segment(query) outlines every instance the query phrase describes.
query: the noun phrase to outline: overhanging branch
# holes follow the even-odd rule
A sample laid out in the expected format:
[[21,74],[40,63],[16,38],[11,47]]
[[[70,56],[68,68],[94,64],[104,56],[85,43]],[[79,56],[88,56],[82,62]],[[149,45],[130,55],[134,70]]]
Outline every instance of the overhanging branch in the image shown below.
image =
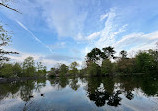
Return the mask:
[[7,8],[17,12],[21,14],[22,13],[17,10],[13,8],[9,7],[9,6],[2,3],[0,3],[0,5],[1,5]]

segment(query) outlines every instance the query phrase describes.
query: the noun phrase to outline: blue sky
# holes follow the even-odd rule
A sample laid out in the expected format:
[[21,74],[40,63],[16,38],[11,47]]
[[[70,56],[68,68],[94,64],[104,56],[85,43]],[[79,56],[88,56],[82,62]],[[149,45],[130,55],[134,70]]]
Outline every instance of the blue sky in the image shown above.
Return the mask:
[[15,1],[8,3],[11,7],[18,9],[22,14],[17,13],[13,11],[7,9],[1,6],[0,9],[0,19],[4,25],[6,24],[7,29],[13,32],[12,43],[7,49],[18,51],[20,54],[16,56],[10,55],[11,58],[16,61],[21,61],[28,56],[33,56],[37,60],[41,61],[50,68],[58,63],[63,63],[68,64],[74,61],[78,61],[81,65],[85,57],[86,53],[90,51],[94,47],[102,48],[108,46],[113,46],[118,53],[122,50],[127,50],[131,57],[139,50],[153,49],[157,40],[158,42],[158,1],[156,0],[117,0],[22,0],[15,0]]

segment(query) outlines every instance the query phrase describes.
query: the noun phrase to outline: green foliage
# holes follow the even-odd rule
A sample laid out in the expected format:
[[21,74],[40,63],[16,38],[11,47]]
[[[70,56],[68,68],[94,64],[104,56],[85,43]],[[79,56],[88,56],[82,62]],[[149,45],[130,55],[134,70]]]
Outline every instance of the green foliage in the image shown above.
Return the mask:
[[[115,57],[114,54],[116,53],[113,47],[109,46],[102,49],[103,51],[103,53],[100,49],[96,48],[92,49],[91,52],[88,53],[86,57],[87,67],[87,71],[83,71],[89,73],[96,73],[96,64],[92,64],[91,62],[96,63],[101,63],[102,61],[101,72],[104,75],[108,74],[112,74],[114,72],[125,74],[139,73],[156,72],[158,71],[158,49],[154,50],[151,50],[151,49],[148,51],[140,52],[133,58],[127,58],[127,51],[123,50],[120,53],[121,57]],[[112,59],[110,58],[117,59],[116,63],[111,63],[110,59]],[[94,72],[93,71],[94,69]]]
[[72,62],[69,67],[70,68],[69,73],[69,74],[73,75],[77,75],[78,73],[77,65],[78,66],[80,65],[76,62]]
[[[124,74],[143,73],[157,72],[158,70],[158,50],[151,50],[139,52],[134,58],[127,58],[127,52],[123,50],[120,52],[121,56],[122,57],[115,57],[118,60],[113,63],[109,60],[113,57],[114,59],[114,53],[115,53],[114,48],[110,47],[105,47],[107,48],[103,48],[103,52],[99,50],[101,49],[95,48],[89,53],[87,55],[86,67],[85,67],[79,71],[78,71],[77,67],[80,65],[76,62],[72,62],[69,67],[64,64],[60,64],[58,68],[51,68],[51,71],[49,71],[49,74],[55,76],[62,76],[69,75],[69,74],[74,76],[78,75],[83,76],[86,74],[89,76],[100,76],[111,75],[119,73]],[[0,76],[3,77],[14,77],[41,76],[45,76],[47,72],[45,66],[43,66],[41,62],[37,62],[37,66],[36,68],[35,63],[33,57],[27,57],[22,64],[17,63],[13,64],[9,63],[4,63],[0,65]],[[102,63],[101,62],[103,63],[99,66],[98,64]]]
[[126,58],[121,58],[117,63],[117,72],[120,72],[125,74],[129,74],[130,72],[130,74],[136,72],[135,69],[135,59],[133,58],[128,59]]
[[0,76],[3,77],[7,77],[5,78],[11,77],[15,77],[19,76],[19,77],[23,75],[21,75],[22,73],[22,69],[19,63],[12,64],[10,63],[4,63],[0,69]]
[[90,61],[87,65],[87,74],[90,76],[100,76],[101,75],[101,71],[99,70],[101,70],[99,65],[91,61],[91,63]]
[[103,52],[98,48],[94,48],[91,50],[92,51],[88,53],[86,57],[87,59],[87,61],[91,61],[95,62],[104,59],[102,60],[106,59],[110,58],[108,59],[113,58],[114,58],[115,51],[113,47],[109,46],[110,47],[106,47],[102,49],[103,51]]
[[87,57],[87,61],[91,61],[96,62],[96,61],[101,59],[102,54],[103,54],[100,49],[96,48],[95,48],[91,50],[92,51],[88,53],[86,57]]
[[49,73],[50,76],[62,76],[62,77],[67,75],[68,71],[69,70],[67,65],[63,64],[61,64],[56,68],[51,68],[50,72]]
[[[80,76],[84,76],[86,74],[89,76],[101,76],[119,74],[126,74],[124,75],[143,73],[157,73],[158,71],[158,49],[154,50],[144,51],[138,53],[135,57],[131,58],[127,58],[127,51],[123,50],[120,53],[121,56],[119,57],[114,56],[115,52],[116,53],[113,47],[109,46],[102,49],[102,52],[100,49],[96,48],[92,49],[86,56],[86,67],[78,71],[76,67],[79,65],[75,62],[71,63],[69,69],[68,73],[72,75],[76,75],[79,71]],[[56,69],[52,69],[55,70],[53,71],[58,73],[59,71]],[[115,60],[115,62],[111,62],[111,58]],[[102,63],[101,65],[99,64]]]
[[42,62],[37,62],[37,72],[38,76],[45,76],[47,71],[46,70],[46,66],[43,66]]
[[15,75],[19,77],[22,77],[22,68],[20,64],[19,63],[15,63],[13,66],[13,75]]
[[72,62],[70,65],[70,69],[73,69],[77,67],[78,66],[80,65],[75,61],[76,62]]
[[133,58],[127,58],[127,51],[123,50],[120,52],[121,57],[117,62],[117,72],[119,72],[125,74],[130,74],[136,71],[134,69],[135,63],[135,59]]
[[59,69],[57,68],[51,68],[51,70],[49,72],[49,76],[59,76]]
[[80,70],[80,74],[79,74],[81,77],[85,75],[87,73],[87,69],[85,68],[84,68]]
[[153,56],[152,57],[149,53],[145,52],[139,52],[136,56],[136,67],[138,72],[145,72],[146,73],[151,71],[155,69],[156,65],[155,67],[155,64]]
[[78,78],[74,77],[73,76],[69,85],[75,92],[80,86],[81,85],[77,84],[78,82]]
[[41,62],[36,63],[38,64],[37,67],[37,72],[36,69],[35,64],[33,58],[31,57],[27,57],[29,58],[26,58],[22,64],[18,63],[3,63],[0,68],[0,77],[6,77],[4,78],[15,77],[22,77],[39,76],[37,77],[41,76],[45,76],[47,71],[46,70],[46,66],[43,66]]
[[[151,50],[150,48],[149,53],[152,57],[153,57],[156,70],[155,68],[155,72],[158,72],[158,49],[154,50]],[[157,47],[158,47],[158,46],[157,45]]]
[[104,53],[107,58],[112,58],[110,57],[114,58],[114,54],[116,53],[113,47],[109,46],[107,47],[106,47],[102,49]]
[[107,59],[103,61],[102,64],[101,68],[101,72],[103,75],[112,74],[113,72],[113,65],[109,59]]
[[67,74],[68,70],[68,66],[67,66],[64,64],[62,64],[59,69],[59,73],[61,76],[65,76]]
[[36,68],[35,67],[35,63],[33,57],[28,57],[24,60],[23,65],[23,72],[25,76],[34,76],[35,74]]
[[13,72],[13,65],[11,64],[3,64],[3,66],[2,66],[0,71],[1,75],[1,77],[14,77]]
[[[113,47],[109,46],[110,47],[106,47],[102,49],[103,51],[103,53],[100,49],[96,48],[92,49],[91,52],[88,53],[86,57],[87,59],[87,71],[88,75],[94,76],[99,75],[101,75],[101,73],[104,75],[108,74],[112,74],[113,70],[112,72],[113,68],[113,65],[109,59],[112,58],[114,58],[115,51]],[[103,60],[101,68],[100,67],[98,64],[95,63],[98,61],[100,62],[101,61]]]

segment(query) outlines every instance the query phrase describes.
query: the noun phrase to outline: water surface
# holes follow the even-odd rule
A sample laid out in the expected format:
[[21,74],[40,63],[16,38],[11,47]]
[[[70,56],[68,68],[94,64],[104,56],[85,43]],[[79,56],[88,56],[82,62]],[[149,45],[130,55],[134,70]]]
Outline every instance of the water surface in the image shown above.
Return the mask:
[[47,80],[30,80],[23,82],[17,82],[2,84],[0,84],[0,111],[107,111],[116,111],[114,110],[121,111],[158,111],[158,79],[154,77],[124,77],[114,78],[106,77],[98,78],[100,77],[78,78],[72,77],[70,78],[62,77],[59,78],[51,78]]

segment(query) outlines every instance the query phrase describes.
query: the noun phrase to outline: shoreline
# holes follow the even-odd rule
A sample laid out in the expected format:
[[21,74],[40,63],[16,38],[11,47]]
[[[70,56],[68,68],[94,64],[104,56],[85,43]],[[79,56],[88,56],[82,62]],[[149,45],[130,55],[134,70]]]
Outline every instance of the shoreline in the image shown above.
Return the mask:
[[[23,82],[29,80],[45,79],[48,78],[44,76],[42,76],[44,77],[40,76],[42,77],[21,77],[7,78],[0,78],[0,84],[6,83],[10,83],[15,81],[18,82]],[[56,78],[61,77],[82,77],[80,78],[87,77],[85,78],[90,77],[115,77],[113,78],[117,77],[121,77],[134,76],[143,76],[146,74],[142,73],[133,73],[132,75],[126,74],[122,75],[122,74],[115,75],[111,75],[97,76],[88,76],[86,75],[82,76],[84,75],[80,76],[75,76],[71,75],[67,76],[48,76],[49,79],[50,78],[54,78],[58,77]]]
[[35,80],[45,78],[47,77],[15,77],[13,78],[0,78],[0,84],[6,83],[10,83],[15,81],[18,82],[23,82],[27,80]]

